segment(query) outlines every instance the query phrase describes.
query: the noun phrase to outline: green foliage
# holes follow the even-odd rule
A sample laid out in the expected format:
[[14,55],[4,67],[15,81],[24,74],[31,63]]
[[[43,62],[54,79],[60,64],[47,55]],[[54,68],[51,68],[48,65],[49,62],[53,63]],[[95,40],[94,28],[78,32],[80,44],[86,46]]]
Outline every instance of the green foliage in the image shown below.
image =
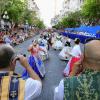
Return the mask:
[[25,12],[24,12],[22,17],[23,21],[23,22],[27,20],[29,24],[33,24],[34,23],[34,19],[36,19],[36,15],[37,16],[35,11],[31,11],[27,9],[26,8]]
[[5,10],[7,5],[10,3],[10,0],[0,0],[0,20],[1,18],[1,17]]
[[67,16],[63,17],[65,18],[62,18],[61,22],[60,20],[57,25],[56,25],[52,27],[58,29],[61,28],[72,27],[76,27],[80,25],[80,15],[79,17],[80,13],[78,12],[73,12],[75,13],[71,13]]
[[4,15],[4,11],[7,11],[9,16],[10,20],[16,22],[20,22],[22,16],[24,11],[25,11],[25,6],[24,2],[23,2],[20,0],[0,0],[0,18],[3,13]]
[[84,0],[84,5],[83,3],[82,10],[81,11],[71,12],[69,12],[71,13],[67,15],[69,16],[64,16],[66,17],[62,18],[61,22],[60,20],[57,25],[53,26],[55,28],[61,28],[72,27],[76,27],[82,25],[80,24],[91,25],[96,25],[100,24],[100,0]]
[[25,10],[24,2],[22,2],[19,0],[11,0],[11,2],[7,5],[5,10],[7,10],[10,18],[12,20],[15,22],[20,22],[21,20],[21,16],[22,18],[23,13]]
[[37,20],[35,23],[36,26],[40,29],[46,28],[45,27],[45,26],[43,22],[44,21],[42,21],[38,19]]
[[98,23],[100,19],[100,0],[85,0],[84,4],[82,8],[82,12],[84,16],[84,20],[85,18],[88,23],[88,25],[93,24],[100,24]]
[[66,17],[62,19],[62,23],[64,28],[67,27],[74,27],[75,25],[75,23],[73,18]]
[[17,23],[25,23],[26,21],[27,20],[30,25],[34,25],[38,27],[39,28],[44,28],[45,27],[43,21],[41,21],[38,17],[37,13],[34,11],[30,11],[27,7],[27,0],[0,0],[0,18],[1,16],[4,12],[5,11],[9,12],[8,13],[8,15],[10,19],[8,19],[12,22]]

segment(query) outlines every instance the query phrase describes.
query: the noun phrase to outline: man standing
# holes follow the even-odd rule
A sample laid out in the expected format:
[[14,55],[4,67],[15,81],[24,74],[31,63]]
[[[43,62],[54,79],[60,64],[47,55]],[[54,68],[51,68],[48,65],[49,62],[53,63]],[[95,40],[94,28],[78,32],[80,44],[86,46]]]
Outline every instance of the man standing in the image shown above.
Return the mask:
[[[28,63],[27,59],[24,56],[20,55],[16,56],[15,53],[14,49],[9,45],[5,44],[1,44],[3,45],[0,45],[0,84],[1,82],[0,89],[0,100],[13,100],[11,99],[16,100],[35,100],[33,99],[40,95],[42,87],[42,84],[40,78],[38,76],[32,69]],[[31,77],[26,80],[26,81],[21,78],[17,75],[15,75],[14,70],[15,70],[16,61],[19,61],[22,66],[27,70],[30,76]],[[13,72],[14,74],[12,74]],[[17,98],[19,99],[16,99]]]
[[84,57],[82,61],[78,61],[75,65],[74,67],[75,69],[73,73],[73,74],[77,73],[77,70],[75,70],[81,66],[83,66],[83,70],[82,74],[78,75],[80,76],[75,76],[63,79],[60,83],[58,87],[55,88],[55,91],[54,100],[100,100],[100,40],[93,40],[89,42],[85,45]]

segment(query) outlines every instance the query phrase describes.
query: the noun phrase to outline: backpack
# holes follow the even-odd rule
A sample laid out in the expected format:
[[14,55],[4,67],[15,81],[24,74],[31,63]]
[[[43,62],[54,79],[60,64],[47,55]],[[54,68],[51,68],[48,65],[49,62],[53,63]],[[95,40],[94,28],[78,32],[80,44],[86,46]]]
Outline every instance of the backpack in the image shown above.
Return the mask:
[[25,89],[24,91],[25,87],[25,81],[17,75],[9,75],[6,73],[5,75],[1,75],[0,73],[0,85],[1,89],[0,93],[1,91],[0,96],[0,100],[24,100],[24,95]]

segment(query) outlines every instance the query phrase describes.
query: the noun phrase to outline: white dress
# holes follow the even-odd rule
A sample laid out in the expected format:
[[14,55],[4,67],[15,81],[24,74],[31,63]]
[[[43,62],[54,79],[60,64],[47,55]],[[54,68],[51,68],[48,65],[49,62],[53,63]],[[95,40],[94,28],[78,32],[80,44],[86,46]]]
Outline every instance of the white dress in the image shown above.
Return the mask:
[[53,48],[59,50],[63,48],[63,44],[60,40],[56,40],[53,46]]
[[70,53],[72,56],[67,64],[65,70],[64,68],[64,73],[67,77],[68,76],[70,71],[70,66],[72,65],[70,65],[73,57],[78,57],[79,59],[82,53],[81,54],[81,50],[80,45],[75,45],[71,51],[71,53]]
[[64,46],[62,40],[61,42],[62,37],[58,35],[55,35],[52,39],[52,43],[53,43],[52,47],[57,50],[61,50]]
[[40,46],[40,48],[41,48],[46,52],[44,53],[43,51],[39,51],[39,55],[42,61],[47,60],[49,58],[48,51],[46,46]]
[[60,59],[63,60],[69,60],[70,58],[71,57],[67,54],[65,53],[70,53],[70,52],[72,48],[67,46],[65,46],[61,51],[59,54]]

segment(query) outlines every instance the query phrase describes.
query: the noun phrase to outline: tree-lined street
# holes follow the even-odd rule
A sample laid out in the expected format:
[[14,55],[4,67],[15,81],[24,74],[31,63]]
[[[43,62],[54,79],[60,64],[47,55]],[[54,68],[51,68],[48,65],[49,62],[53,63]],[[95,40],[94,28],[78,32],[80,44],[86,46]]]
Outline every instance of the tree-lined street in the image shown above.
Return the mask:
[[[15,100],[17,100],[17,97],[22,96],[26,100],[57,100],[61,96],[62,99],[66,100],[80,100],[91,100],[93,94],[93,100],[100,100],[100,95],[99,97],[100,91],[100,85],[98,85],[100,79],[98,78],[90,77],[95,74],[93,73],[90,75],[80,77],[83,79],[78,80],[79,76],[83,75],[84,70],[88,69],[95,70],[99,72],[100,68],[96,66],[100,66],[99,59],[100,52],[97,52],[100,44],[98,40],[100,40],[100,0],[0,0],[0,53],[0,94],[0,100],[8,100],[8,98]],[[9,85],[5,85],[6,81],[2,81],[5,75],[10,71],[15,72],[21,75],[25,69],[25,75],[21,76],[22,81],[19,81],[19,75],[18,78],[12,75],[13,78],[6,83]],[[54,94],[55,87],[57,87],[62,79],[65,79],[65,81],[63,80],[60,85],[60,88],[56,88],[57,90],[55,93],[56,95],[54,99]],[[8,45],[12,46],[16,50],[11,49]],[[93,45],[84,45],[88,42]],[[10,87],[6,92],[6,86]],[[23,85],[20,86],[20,82],[22,82]],[[23,86],[25,81],[25,87],[20,87]],[[90,43],[93,39],[94,42]],[[72,76],[76,76],[73,79]],[[61,91],[61,94],[57,92]],[[21,93],[25,93],[25,95],[21,94]],[[10,86],[8,83],[11,82]],[[47,58],[49,54],[49,59]],[[23,67],[20,65],[22,63]],[[95,67],[90,67],[92,65]],[[20,96],[19,94],[19,89],[20,91]],[[87,71],[86,73],[91,70]],[[96,48],[96,50],[93,49]],[[42,85],[42,90],[41,88]],[[26,91],[21,91],[24,90]]]
[[[44,79],[42,80],[43,84],[43,89],[41,95],[35,100],[53,100],[54,92],[55,87],[57,86],[63,77],[62,73],[67,63],[68,62],[61,61],[58,56],[59,52],[60,51],[56,51],[51,48],[50,47],[49,56],[49,60],[48,60],[44,62],[46,70],[46,74]],[[15,47],[15,50],[20,53],[25,54],[26,54],[28,58],[29,54],[27,51],[27,47],[32,43],[33,38],[32,38],[28,40],[23,43],[22,44]],[[16,72],[17,72],[21,74],[23,72],[23,68],[18,64],[17,63]]]

